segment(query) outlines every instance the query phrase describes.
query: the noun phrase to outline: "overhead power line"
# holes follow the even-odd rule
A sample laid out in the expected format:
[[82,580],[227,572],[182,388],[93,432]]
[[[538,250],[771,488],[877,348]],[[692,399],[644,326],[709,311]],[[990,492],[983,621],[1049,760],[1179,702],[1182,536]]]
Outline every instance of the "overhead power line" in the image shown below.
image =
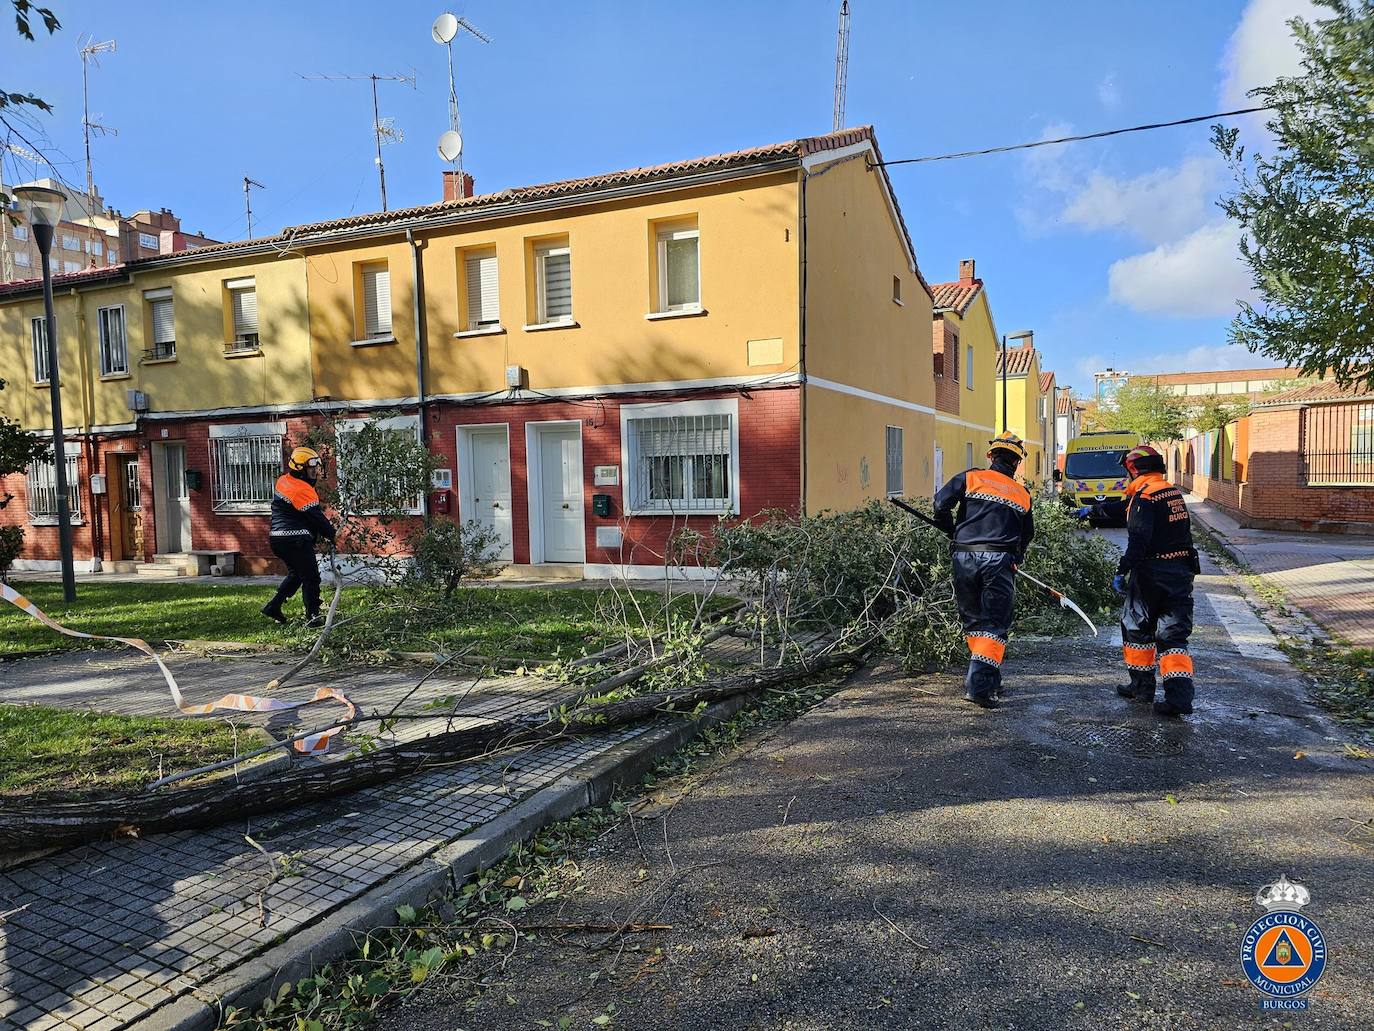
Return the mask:
[[1131,133],[1202,122],[1275,109],[1275,105],[1258,106],[1170,121],[1109,130],[1086,134],[1034,141],[1025,143],[938,155],[874,162],[872,166],[888,166],[949,160],[988,155],[1102,138]]

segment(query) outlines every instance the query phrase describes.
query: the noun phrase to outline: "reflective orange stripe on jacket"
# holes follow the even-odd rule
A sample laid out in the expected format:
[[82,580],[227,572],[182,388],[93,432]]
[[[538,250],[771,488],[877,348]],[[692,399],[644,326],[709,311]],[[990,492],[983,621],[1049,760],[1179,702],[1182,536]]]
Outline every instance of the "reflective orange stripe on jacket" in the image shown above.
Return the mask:
[[982,635],[967,635],[966,641],[972,657],[990,664],[1000,666],[1003,660],[1005,652],[1005,643],[993,637]]
[[1127,668],[1141,670],[1151,670],[1155,667],[1156,655],[1156,650],[1154,645],[1141,646],[1129,645],[1123,645],[1123,661]]
[[1177,677],[1192,677],[1194,673],[1193,663],[1191,657],[1186,651],[1178,650],[1169,650],[1161,654],[1159,661],[1161,674],[1164,678]]
[[966,472],[965,497],[979,497],[1009,505],[1023,512],[1028,512],[1031,507],[1031,495],[1024,487],[1012,478],[993,470],[976,469]]

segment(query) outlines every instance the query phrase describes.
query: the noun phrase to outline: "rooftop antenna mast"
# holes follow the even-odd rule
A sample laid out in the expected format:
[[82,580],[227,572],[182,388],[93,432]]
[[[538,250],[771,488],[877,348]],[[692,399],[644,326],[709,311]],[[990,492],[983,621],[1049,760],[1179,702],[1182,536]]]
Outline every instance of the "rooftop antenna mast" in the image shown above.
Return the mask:
[[457,97],[454,64],[453,42],[460,32],[466,32],[482,43],[490,43],[492,39],[464,18],[445,11],[432,24],[431,34],[434,41],[446,46],[448,54],[449,76],[449,129],[441,135],[438,144],[438,152],[442,159],[453,164],[460,198],[466,195],[466,181],[463,173],[461,123]]
[[378,169],[382,212],[388,211],[385,174],[382,152],[382,143],[398,143],[404,141],[404,132],[395,126],[393,118],[381,118],[379,113],[378,90],[377,84],[381,81],[391,81],[410,84],[413,90],[417,88],[415,74],[413,69],[409,75],[381,75],[376,73],[365,75],[301,75],[304,79],[318,81],[370,81],[372,94],[373,128],[376,151],[374,161]]
[[842,0],[839,13],[836,50],[833,119],[833,131],[837,132],[844,128],[847,85],[847,73],[850,31],[850,13],[849,0]]
[[266,188],[265,185],[247,176],[243,176],[243,189],[245,200],[247,231],[247,239],[253,239],[253,218],[250,188],[255,187],[262,189]]
[[87,36],[79,48],[83,69],[83,134],[85,157],[88,227],[90,231],[90,239],[88,245],[88,267],[95,266],[94,244],[97,230],[95,226],[96,206],[96,194],[93,173],[91,142],[91,134],[118,136],[118,130],[93,120],[89,104],[89,66],[100,67],[99,54],[116,52],[118,43],[113,39],[95,43],[93,37]]

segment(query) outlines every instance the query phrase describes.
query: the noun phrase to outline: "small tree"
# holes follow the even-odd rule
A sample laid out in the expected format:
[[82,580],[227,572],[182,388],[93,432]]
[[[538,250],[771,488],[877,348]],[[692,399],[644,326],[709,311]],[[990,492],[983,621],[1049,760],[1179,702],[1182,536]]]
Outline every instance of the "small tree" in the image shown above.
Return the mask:
[[1249,414],[1251,404],[1246,400],[1228,400],[1214,396],[1206,398],[1192,409],[1190,422],[1195,429],[1204,430],[1218,430]]
[[1340,382],[1374,386],[1374,152],[1371,148],[1371,113],[1374,109],[1374,5],[1367,0],[1319,0],[1334,16],[1311,23],[1296,18],[1290,24],[1302,56],[1302,73],[1253,90],[1250,95],[1275,109],[1266,124],[1275,141],[1273,156],[1247,156],[1235,128],[1213,127],[1213,142],[1235,174],[1237,190],[1219,204],[1245,231],[1240,247],[1262,305],[1242,303],[1230,331],[1232,341],[1315,376],[1331,370]]
[[1183,439],[1183,430],[1188,422],[1189,410],[1175,394],[1150,379],[1132,379],[1125,384],[1116,392],[1114,405],[1098,405],[1087,417],[1088,428],[1094,430],[1116,430],[1137,432],[1148,441],[1174,441]]
[[[24,471],[35,461],[46,459],[51,453],[51,448],[35,433],[28,431],[0,411],[0,510],[4,509],[13,498],[12,494],[3,490],[3,481],[9,475]],[[0,379],[0,393],[4,390],[7,381]]]
[[464,579],[492,577],[504,566],[498,556],[502,545],[501,535],[494,528],[473,520],[461,524],[447,519],[438,518],[410,537],[410,542],[415,561],[410,579],[422,588],[438,591],[444,600],[448,600]]

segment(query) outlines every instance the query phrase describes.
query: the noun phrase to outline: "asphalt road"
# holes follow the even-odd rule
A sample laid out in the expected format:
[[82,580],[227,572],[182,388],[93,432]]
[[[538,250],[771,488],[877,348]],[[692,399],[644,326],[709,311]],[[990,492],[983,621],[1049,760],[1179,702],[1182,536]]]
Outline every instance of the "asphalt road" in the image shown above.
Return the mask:
[[[384,1031],[533,1028],[566,1026],[669,1029],[996,1028],[1367,1028],[1374,1025],[1374,767],[1346,753],[1347,738],[1306,701],[1300,677],[1284,663],[1224,578],[1211,569],[1198,581],[1198,714],[1185,721],[1163,721],[1114,695],[1120,657],[1111,637],[1013,643],[1006,669],[1011,695],[1001,710],[986,713],[960,701],[956,676],[908,678],[888,669],[865,670],[823,705],[759,742],[692,792],[651,808],[603,839],[584,864],[586,893],[530,909],[530,922],[662,922],[672,929],[640,934],[543,937],[487,971],[488,987],[473,1000],[430,990],[382,1019]],[[1260,914],[1254,892],[1283,873],[1309,887],[1313,899],[1304,912],[1322,926],[1330,949],[1326,972],[1306,1013],[1265,1015],[1237,960],[1243,932]]]

